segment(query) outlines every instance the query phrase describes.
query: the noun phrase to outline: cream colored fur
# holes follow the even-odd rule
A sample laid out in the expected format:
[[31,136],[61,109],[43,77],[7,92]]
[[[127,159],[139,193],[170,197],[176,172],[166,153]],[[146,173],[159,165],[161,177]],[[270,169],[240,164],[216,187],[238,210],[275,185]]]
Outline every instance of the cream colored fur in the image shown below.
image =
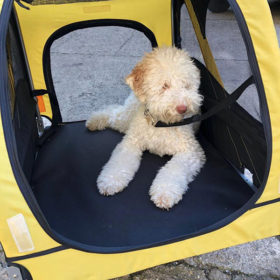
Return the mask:
[[[115,105],[93,113],[86,123],[86,127],[90,130],[101,130],[109,127],[125,134],[122,141],[117,145],[112,154],[110,159],[103,168],[97,180],[97,186],[102,195],[112,195],[123,190],[133,178],[139,167],[143,151],[147,150],[160,156],[167,155],[173,155],[172,159],[159,170],[150,188],[151,199],[159,208],[168,209],[179,202],[188,188],[188,184],[193,181],[205,162],[205,155],[195,136],[195,129],[196,125],[192,124],[178,127],[160,128],[153,127],[152,120],[172,123],[193,115],[199,112],[202,98],[198,91],[200,80],[200,73],[186,52],[172,47],[155,48],[151,53],[146,54],[142,60],[135,67],[126,79],[127,83],[135,93],[129,96],[123,105]],[[182,115],[175,109],[179,105],[187,106],[187,111]],[[145,110],[149,111],[148,117],[144,115]]]

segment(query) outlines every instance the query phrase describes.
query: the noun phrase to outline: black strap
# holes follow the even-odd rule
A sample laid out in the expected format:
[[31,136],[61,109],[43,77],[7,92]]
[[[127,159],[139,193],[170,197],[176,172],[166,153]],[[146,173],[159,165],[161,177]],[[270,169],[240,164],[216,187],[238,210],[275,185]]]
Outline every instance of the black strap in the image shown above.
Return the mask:
[[275,199],[259,203],[254,204],[251,208],[252,209],[265,206],[268,205],[276,203],[279,203],[280,202],[280,198],[276,198],[278,199]]
[[70,249],[68,246],[64,245],[59,245],[59,246],[45,250],[34,253],[29,254],[21,256],[13,257],[6,257],[7,262],[9,263],[16,262],[22,260],[38,257],[54,253],[65,250]]
[[155,127],[170,127],[186,125],[193,123],[193,122],[202,121],[212,116],[225,109],[230,105],[234,103],[241,95],[248,86],[254,83],[254,79],[251,75],[245,82],[241,84],[241,86],[236,89],[233,93],[229,95],[221,101],[216,105],[211,108],[203,114],[197,114],[191,117],[182,120],[182,121],[170,124],[168,124],[161,122],[160,121],[156,123]]
[[[21,0],[15,0],[16,3],[21,7],[25,9],[30,10],[30,8],[21,3]],[[34,0],[31,1],[25,0],[24,2],[30,3]]]
[[44,89],[39,89],[37,90],[33,90],[32,92],[34,97],[35,96],[41,96],[49,93],[48,92],[48,91]]

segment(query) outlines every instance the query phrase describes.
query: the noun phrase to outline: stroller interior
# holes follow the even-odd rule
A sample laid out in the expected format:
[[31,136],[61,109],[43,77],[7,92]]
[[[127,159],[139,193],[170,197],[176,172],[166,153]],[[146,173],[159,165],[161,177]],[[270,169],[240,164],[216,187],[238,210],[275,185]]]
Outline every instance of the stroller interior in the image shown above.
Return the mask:
[[[52,92],[49,93],[53,111],[53,119],[43,116],[46,126],[39,137],[40,117],[30,81],[19,29],[15,13],[12,14],[7,37],[7,52],[9,72],[10,90],[8,98],[18,159],[25,176],[29,194],[37,204],[54,234],[66,242],[77,246],[88,246],[89,250],[115,252],[149,247],[184,239],[214,230],[229,223],[239,216],[256,194],[261,191],[266,171],[267,143],[265,135],[266,124],[261,116],[265,106],[265,97],[258,92],[255,84],[248,87],[237,102],[202,122],[197,137],[206,154],[207,162],[188,190],[181,202],[169,211],[164,211],[156,208],[149,198],[149,187],[159,168],[169,160],[169,156],[160,157],[145,151],[139,170],[127,189],[113,197],[105,197],[99,194],[96,185],[96,178],[115,147],[121,140],[124,135],[109,129],[102,131],[90,132],[85,127],[85,120],[91,112],[109,104],[122,103],[127,96],[131,94],[123,79],[143,55],[157,45],[156,39],[148,32],[123,24],[108,24],[104,26],[84,25],[72,30],[65,30],[49,40],[44,52],[44,68],[45,80]],[[186,8],[183,4],[176,17],[177,23],[175,46],[185,48],[193,58],[201,73],[201,82],[200,91],[204,96],[203,113],[218,104],[252,75],[248,60],[247,50],[233,13],[229,10],[232,20],[220,21],[221,35],[214,34],[215,16],[208,12],[206,19],[205,32],[221,75],[220,80],[211,73],[204,61]],[[238,51],[232,49],[231,40],[240,40],[240,47]],[[230,30],[231,36],[223,36]]]

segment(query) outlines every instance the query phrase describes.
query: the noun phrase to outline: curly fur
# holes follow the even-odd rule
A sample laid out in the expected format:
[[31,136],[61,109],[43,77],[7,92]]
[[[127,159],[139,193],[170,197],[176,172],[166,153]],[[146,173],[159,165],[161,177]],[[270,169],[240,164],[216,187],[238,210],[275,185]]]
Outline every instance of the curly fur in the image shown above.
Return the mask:
[[[155,48],[151,53],[146,54],[142,60],[138,63],[126,79],[126,83],[130,86],[134,93],[129,96],[123,105],[115,105],[93,113],[86,123],[86,127],[90,130],[101,130],[109,127],[118,131],[125,133],[123,140],[119,143],[113,152],[110,159],[103,168],[97,180],[97,186],[102,195],[112,195],[123,190],[133,178],[139,167],[143,151],[147,150],[160,156],[167,155],[173,156],[169,162],[159,170],[150,188],[149,194],[156,206],[167,210],[179,202],[188,188],[188,184],[193,181],[205,162],[205,155],[195,136],[196,125],[192,124],[178,127],[160,128],[154,127],[152,121],[161,121],[167,123],[173,123],[198,113],[203,99],[198,90],[200,82],[200,73],[186,52],[172,47]],[[184,104],[187,109],[185,113],[179,113],[176,107]],[[148,109],[149,115],[144,114]]]

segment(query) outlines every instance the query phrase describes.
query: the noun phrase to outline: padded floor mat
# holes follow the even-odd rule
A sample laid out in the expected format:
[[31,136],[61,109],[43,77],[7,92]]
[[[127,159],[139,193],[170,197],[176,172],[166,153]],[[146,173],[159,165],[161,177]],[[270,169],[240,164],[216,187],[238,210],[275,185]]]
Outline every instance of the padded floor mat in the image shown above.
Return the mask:
[[134,179],[124,191],[114,196],[104,197],[97,192],[96,179],[102,167],[108,160],[116,144],[121,141],[122,137],[120,133],[110,130],[95,132],[88,132],[83,122],[78,122],[57,127],[55,132],[47,139],[39,151],[35,164],[31,184],[38,202],[50,225],[55,231],[68,238],[82,243],[104,247],[143,246],[176,238],[190,234],[207,227],[217,222],[231,214],[247,202],[253,192],[235,171],[204,138],[200,136],[200,142],[206,153],[207,161],[201,172],[191,184],[189,189],[181,202],[169,211],[160,210],[151,202],[148,194],[149,188],[159,168],[168,161],[169,157],[161,157],[148,153],[144,153],[141,165]]

